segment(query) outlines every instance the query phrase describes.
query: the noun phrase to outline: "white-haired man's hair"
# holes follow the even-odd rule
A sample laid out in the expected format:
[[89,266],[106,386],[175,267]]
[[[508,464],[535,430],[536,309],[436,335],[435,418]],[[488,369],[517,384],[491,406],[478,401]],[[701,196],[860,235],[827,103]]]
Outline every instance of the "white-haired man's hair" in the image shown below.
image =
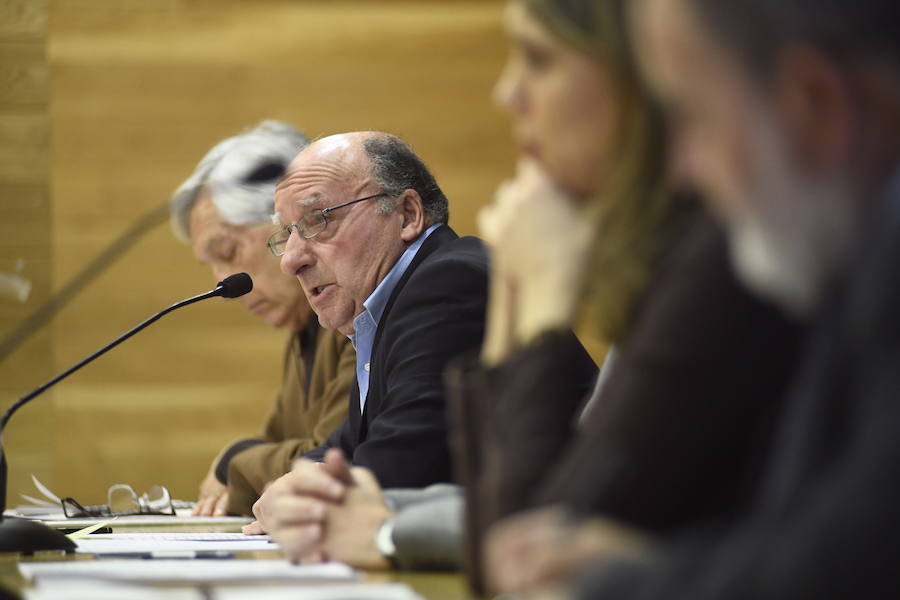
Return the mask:
[[270,223],[274,208],[274,185],[284,173],[289,163],[309,142],[308,138],[294,126],[275,120],[265,120],[255,127],[223,141],[212,148],[200,162],[191,176],[178,187],[170,201],[172,230],[184,242],[190,242],[190,213],[200,190],[204,185],[211,190],[213,202],[221,219],[231,225],[256,225]]

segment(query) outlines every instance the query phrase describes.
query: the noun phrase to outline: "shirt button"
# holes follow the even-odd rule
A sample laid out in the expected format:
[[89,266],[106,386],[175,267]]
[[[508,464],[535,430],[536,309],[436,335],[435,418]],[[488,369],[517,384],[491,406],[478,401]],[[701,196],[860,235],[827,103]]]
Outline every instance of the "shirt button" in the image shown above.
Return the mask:
[[364,370],[367,372],[371,371],[370,370],[370,363],[368,362],[367,361],[364,365]]

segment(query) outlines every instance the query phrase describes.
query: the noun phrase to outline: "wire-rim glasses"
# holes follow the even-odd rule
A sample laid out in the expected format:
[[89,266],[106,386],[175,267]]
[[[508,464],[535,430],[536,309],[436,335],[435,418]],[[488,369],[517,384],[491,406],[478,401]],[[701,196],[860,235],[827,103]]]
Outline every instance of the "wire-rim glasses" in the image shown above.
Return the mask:
[[286,245],[291,235],[292,229],[296,229],[305,239],[312,239],[326,229],[328,222],[327,214],[335,210],[368,200],[388,196],[390,195],[383,192],[319,210],[312,211],[304,216],[299,221],[273,233],[267,238],[267,246],[276,257],[284,256]]
[[81,504],[72,497],[61,498],[62,509],[67,518],[100,517],[136,515],[176,515],[175,506],[177,501],[173,501],[167,488],[157,485],[152,486],[148,492],[139,496],[131,486],[126,484],[114,484],[108,490],[108,504],[88,506]]

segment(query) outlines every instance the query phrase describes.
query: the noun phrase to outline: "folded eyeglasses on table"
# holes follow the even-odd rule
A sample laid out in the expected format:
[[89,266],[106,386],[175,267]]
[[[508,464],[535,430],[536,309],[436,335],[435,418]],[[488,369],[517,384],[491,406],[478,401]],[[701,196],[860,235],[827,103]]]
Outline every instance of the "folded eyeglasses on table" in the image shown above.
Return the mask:
[[107,491],[108,504],[84,506],[71,497],[65,497],[60,500],[66,518],[105,517],[139,515],[176,515],[175,508],[179,501],[173,501],[167,488],[159,485],[154,485],[146,492],[139,496],[135,490],[129,484],[114,484]]

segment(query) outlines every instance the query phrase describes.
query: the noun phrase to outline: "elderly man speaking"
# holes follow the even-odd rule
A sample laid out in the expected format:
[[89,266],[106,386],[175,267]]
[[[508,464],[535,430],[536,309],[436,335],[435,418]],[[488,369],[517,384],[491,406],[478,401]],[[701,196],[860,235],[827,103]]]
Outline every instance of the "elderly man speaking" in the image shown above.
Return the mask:
[[[322,326],[348,334],[357,351],[357,380],[350,393],[349,418],[308,458],[321,459],[329,448],[339,448],[354,464],[368,467],[384,487],[417,487],[450,480],[442,372],[449,359],[482,343],[487,292],[487,258],[481,241],[471,237],[459,238],[447,225],[447,199],[421,160],[398,137],[376,132],[356,132],[326,137],[308,146],[294,160],[276,188],[276,216],[284,228],[270,236],[269,246],[281,259],[282,270],[297,277]],[[260,523],[266,529],[267,502],[281,486],[290,486],[293,477],[303,477],[296,470],[277,481],[253,508]]]

